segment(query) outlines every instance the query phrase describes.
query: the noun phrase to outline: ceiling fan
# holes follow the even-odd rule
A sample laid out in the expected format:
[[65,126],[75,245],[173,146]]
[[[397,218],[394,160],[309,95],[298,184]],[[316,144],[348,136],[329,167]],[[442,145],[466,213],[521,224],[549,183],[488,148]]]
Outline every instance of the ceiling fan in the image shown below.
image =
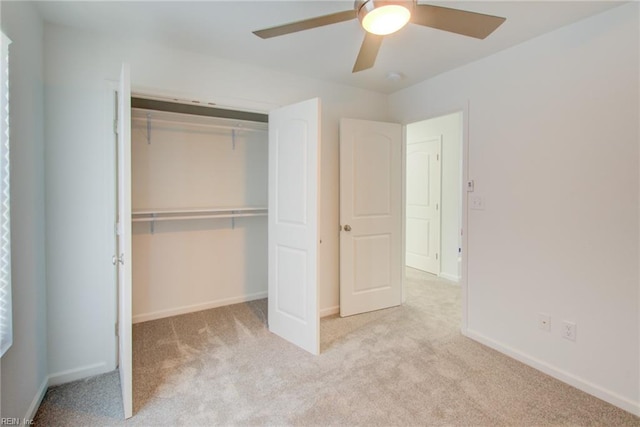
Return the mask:
[[417,4],[417,0],[355,0],[354,9],[311,18],[252,32],[258,36],[265,39],[346,21],[358,18],[365,31],[365,37],[352,71],[354,73],[373,67],[384,36],[396,32],[409,22],[417,24],[480,39],[484,39],[503,23],[506,18],[432,5],[422,4]]

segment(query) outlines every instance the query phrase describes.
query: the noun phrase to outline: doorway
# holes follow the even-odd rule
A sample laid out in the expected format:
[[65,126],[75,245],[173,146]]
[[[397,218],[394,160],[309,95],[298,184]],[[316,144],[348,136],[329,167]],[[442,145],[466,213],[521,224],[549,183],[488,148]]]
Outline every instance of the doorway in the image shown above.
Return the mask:
[[406,185],[405,214],[405,265],[458,283],[462,275],[462,217],[463,111],[458,112],[407,124],[405,137],[406,161],[405,173]]

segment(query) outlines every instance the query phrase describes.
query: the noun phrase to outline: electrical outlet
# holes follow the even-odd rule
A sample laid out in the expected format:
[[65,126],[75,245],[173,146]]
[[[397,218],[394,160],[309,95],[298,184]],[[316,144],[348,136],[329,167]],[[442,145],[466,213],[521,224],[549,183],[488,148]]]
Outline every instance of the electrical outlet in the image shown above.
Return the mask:
[[562,326],[562,337],[568,340],[572,341],[576,341],[577,326],[576,323],[567,321],[563,321]]
[[551,329],[551,316],[547,313],[539,313],[538,316],[538,325],[540,329],[549,332]]

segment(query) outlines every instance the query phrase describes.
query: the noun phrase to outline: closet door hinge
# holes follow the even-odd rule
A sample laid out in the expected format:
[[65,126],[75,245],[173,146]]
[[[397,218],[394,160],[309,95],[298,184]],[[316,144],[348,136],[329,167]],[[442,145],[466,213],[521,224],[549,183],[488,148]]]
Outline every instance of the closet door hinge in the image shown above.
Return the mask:
[[117,321],[115,324],[115,336],[119,336],[119,324]]
[[118,121],[116,118],[113,122],[114,132],[114,134],[118,135]]

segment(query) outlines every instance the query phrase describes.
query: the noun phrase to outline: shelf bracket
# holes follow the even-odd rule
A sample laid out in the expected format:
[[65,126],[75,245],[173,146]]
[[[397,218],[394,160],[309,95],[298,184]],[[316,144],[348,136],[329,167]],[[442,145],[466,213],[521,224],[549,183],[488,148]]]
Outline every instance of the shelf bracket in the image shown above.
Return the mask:
[[236,229],[235,228],[235,216],[232,216],[240,213],[240,211],[232,210],[231,212],[232,218],[231,216],[232,224],[232,230]]
[[232,145],[232,149],[235,150],[236,146],[236,129],[232,129],[231,132]]
[[151,113],[147,113],[146,117],[147,119],[147,144],[150,145],[151,143],[151,134],[150,136],[151,128]]

